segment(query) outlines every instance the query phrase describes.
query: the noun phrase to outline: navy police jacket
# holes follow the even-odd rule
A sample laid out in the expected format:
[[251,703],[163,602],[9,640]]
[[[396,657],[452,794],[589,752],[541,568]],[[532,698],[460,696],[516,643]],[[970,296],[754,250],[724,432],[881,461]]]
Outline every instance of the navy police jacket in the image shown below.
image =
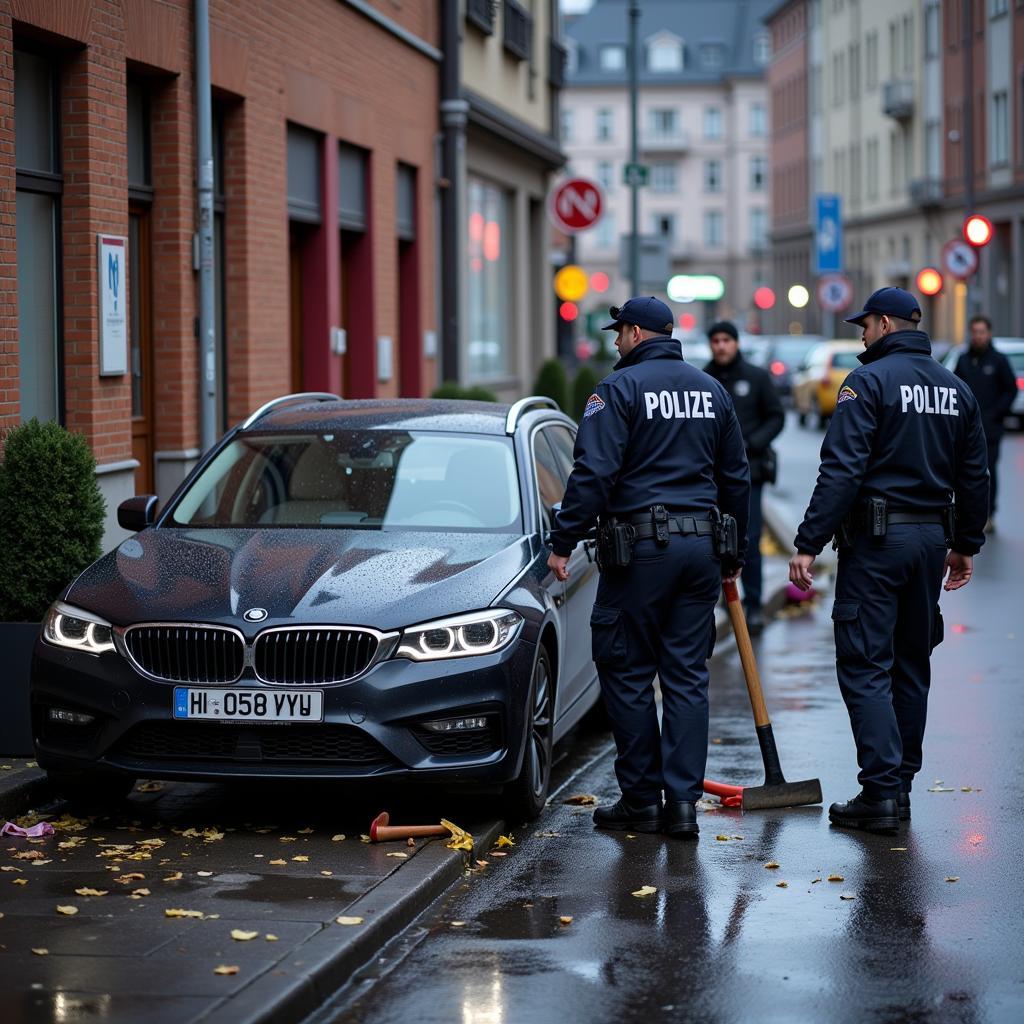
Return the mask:
[[984,542],[984,526],[987,518],[989,487],[986,444],[978,402],[968,387],[931,357],[930,341],[926,333],[910,329],[885,336],[858,357],[863,365],[849,374],[839,392],[837,405],[821,448],[821,465],[816,485],[795,542],[797,552],[818,555],[856,503],[872,497],[887,498],[889,510],[938,511],[956,501],[956,532],[952,549],[967,556],[977,553]]
[[670,337],[646,339],[617,363],[589,400],[576,438],[575,462],[551,538],[553,553],[566,557],[591,528],[599,515],[620,516],[644,511],[659,503],[672,512],[706,512],[716,506],[737,519],[741,564],[745,545],[750,485],[743,440],[730,397],[718,382],[683,360],[678,341]]

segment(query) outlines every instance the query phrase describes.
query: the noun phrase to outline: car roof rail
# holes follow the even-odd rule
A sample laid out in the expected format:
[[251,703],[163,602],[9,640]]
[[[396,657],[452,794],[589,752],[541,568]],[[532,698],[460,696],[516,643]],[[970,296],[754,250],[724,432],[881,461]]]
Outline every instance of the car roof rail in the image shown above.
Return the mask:
[[265,403],[250,415],[241,425],[241,429],[247,429],[272,410],[287,404],[314,401],[320,402],[335,401],[342,401],[341,397],[332,393],[322,392],[306,392],[304,393],[294,393],[276,398]]
[[560,408],[556,401],[550,397],[533,395],[519,400],[512,404],[507,414],[505,428],[506,435],[513,435],[519,420],[527,411],[536,408],[548,408],[556,410]]

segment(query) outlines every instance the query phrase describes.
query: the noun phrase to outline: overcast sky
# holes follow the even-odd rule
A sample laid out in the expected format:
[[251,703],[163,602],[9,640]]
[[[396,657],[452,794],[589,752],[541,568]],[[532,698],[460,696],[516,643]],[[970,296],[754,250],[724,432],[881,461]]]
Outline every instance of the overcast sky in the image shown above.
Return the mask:
[[594,0],[560,0],[560,6],[562,11],[566,14],[573,14],[582,13],[589,9]]

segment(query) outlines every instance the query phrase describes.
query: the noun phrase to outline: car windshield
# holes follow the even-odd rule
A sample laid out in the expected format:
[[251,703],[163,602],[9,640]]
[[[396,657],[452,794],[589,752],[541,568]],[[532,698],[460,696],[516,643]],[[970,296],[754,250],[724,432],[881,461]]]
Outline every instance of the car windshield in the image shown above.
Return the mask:
[[1015,374],[1019,377],[1024,374],[1024,350],[1007,353],[1007,357]]
[[812,348],[819,344],[818,339],[793,339],[776,342],[772,352],[772,358],[783,362],[789,365],[800,364]]
[[842,351],[833,353],[832,364],[832,369],[853,369],[861,365],[858,358],[859,353],[855,351]]
[[374,430],[340,430],[329,433],[243,434],[234,438],[215,456],[171,509],[168,525],[195,527],[349,528],[353,529],[490,532],[520,532],[519,490],[511,439],[478,435]]

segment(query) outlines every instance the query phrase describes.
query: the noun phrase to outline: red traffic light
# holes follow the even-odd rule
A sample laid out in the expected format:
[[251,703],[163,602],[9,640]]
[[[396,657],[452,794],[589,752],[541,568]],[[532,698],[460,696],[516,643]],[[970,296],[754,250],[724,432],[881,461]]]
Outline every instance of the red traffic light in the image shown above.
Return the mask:
[[609,278],[607,274],[601,271],[597,271],[590,275],[590,285],[592,290],[598,293],[602,293],[606,292],[609,286]]
[[770,287],[762,286],[756,289],[753,296],[754,304],[761,310],[769,310],[775,305],[776,297],[774,292]]
[[933,296],[938,294],[943,289],[943,276],[939,271],[931,267],[926,267],[919,271],[916,277],[916,286],[921,293],[926,296]]
[[565,301],[559,307],[559,314],[562,319],[568,322],[576,320],[579,313],[578,307],[574,302]]
[[993,226],[991,221],[986,217],[974,213],[966,218],[963,225],[963,236],[968,243],[977,248],[985,247],[991,240],[993,233]]

